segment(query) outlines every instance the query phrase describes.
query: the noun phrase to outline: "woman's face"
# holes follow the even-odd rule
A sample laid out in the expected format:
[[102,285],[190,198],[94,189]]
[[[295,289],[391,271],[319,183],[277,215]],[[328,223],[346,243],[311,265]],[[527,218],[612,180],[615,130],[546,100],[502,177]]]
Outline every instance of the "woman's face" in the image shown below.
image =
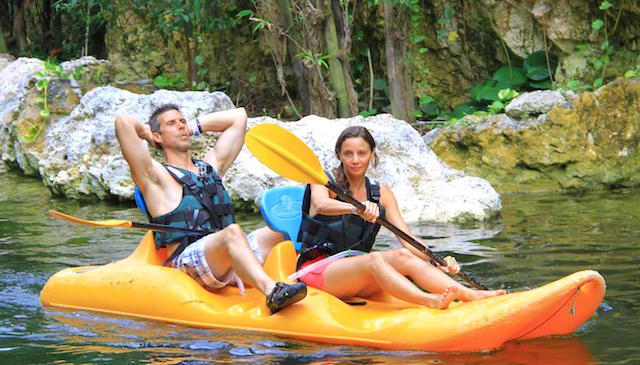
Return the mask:
[[340,148],[339,158],[343,165],[346,174],[352,176],[361,176],[365,175],[370,162],[373,156],[373,152],[367,142],[362,137],[346,138]]

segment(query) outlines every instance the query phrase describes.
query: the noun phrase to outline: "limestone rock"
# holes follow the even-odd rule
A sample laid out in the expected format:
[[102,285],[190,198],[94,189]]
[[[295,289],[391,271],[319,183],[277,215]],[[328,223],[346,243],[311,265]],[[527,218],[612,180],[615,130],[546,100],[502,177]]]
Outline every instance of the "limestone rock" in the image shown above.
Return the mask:
[[[417,132],[407,123],[385,114],[366,118],[358,117],[346,119],[331,120],[316,116],[308,116],[297,122],[284,123],[267,117],[250,119],[249,126],[266,122],[275,123],[286,128],[298,136],[315,152],[324,168],[331,170],[339,164],[334,152],[335,141],[344,128],[354,125],[362,125],[368,128],[376,141],[380,162],[376,168],[370,168],[370,176],[375,179],[388,185],[394,193],[405,219],[412,222],[442,222],[483,220],[497,215],[501,209],[501,201],[499,196],[486,180],[468,176],[447,166],[424,143]],[[256,199],[265,189],[276,185],[291,184],[259,164],[245,148],[228,173],[228,187],[244,199]]]
[[[110,195],[123,199],[130,199],[133,195],[133,188],[128,167],[115,137],[114,122],[117,114],[127,114],[137,117],[139,121],[145,122],[153,109],[170,101],[181,106],[182,111],[187,118],[192,118],[199,114],[233,107],[231,101],[222,93],[158,91],[150,95],[140,95],[109,86],[93,89],[83,96],[78,106],[70,115],[55,122],[46,130],[43,154],[47,159],[40,159],[40,173],[45,184],[51,188],[53,192],[73,198],[94,197],[103,199]],[[205,143],[196,143],[196,150]]]
[[519,119],[524,116],[533,116],[546,113],[555,106],[559,105],[563,105],[567,103],[567,101],[559,91],[542,90],[522,94],[510,102],[505,109],[506,114],[513,118]]
[[448,127],[429,134],[429,145],[445,162],[469,174],[486,178],[499,192],[568,191],[640,186],[640,82],[619,78],[594,92],[586,92],[575,98],[570,106],[554,107],[547,113],[534,118],[515,120],[504,114],[492,116],[471,127]]

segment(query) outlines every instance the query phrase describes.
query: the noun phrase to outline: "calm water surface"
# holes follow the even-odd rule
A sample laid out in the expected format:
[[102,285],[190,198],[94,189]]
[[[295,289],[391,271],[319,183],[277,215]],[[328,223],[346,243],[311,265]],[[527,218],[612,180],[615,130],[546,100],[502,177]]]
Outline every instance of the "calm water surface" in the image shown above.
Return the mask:
[[[91,312],[43,308],[39,302],[39,293],[46,280],[55,272],[69,266],[102,264],[126,257],[136,246],[143,232],[125,229],[88,227],[50,218],[47,210],[54,209],[87,219],[112,218],[143,221],[142,215],[133,206],[68,201],[52,196],[38,179],[28,178],[0,167],[0,364],[79,363],[279,363],[286,364],[337,363],[518,364],[582,364],[586,363],[625,364],[640,364],[640,265],[640,190],[625,190],[573,196],[551,194],[503,196],[502,220],[482,227],[421,226],[413,228],[422,235],[448,235],[452,237],[431,242],[433,248],[443,254],[453,254],[473,276],[490,287],[517,290],[535,287],[582,269],[596,269],[605,277],[608,285],[604,302],[593,317],[572,336],[511,343],[498,351],[476,354],[441,354],[395,351],[382,351],[368,348],[326,345],[290,340],[264,334],[196,329],[125,317],[103,315]],[[238,218],[247,231],[260,225],[256,216],[244,215]],[[384,235],[379,246],[397,246],[389,235]]]

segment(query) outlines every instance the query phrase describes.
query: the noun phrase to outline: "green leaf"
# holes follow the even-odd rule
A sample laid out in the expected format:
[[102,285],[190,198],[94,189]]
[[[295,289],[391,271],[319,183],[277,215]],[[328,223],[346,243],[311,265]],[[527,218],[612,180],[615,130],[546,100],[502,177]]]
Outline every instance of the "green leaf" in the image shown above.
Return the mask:
[[548,79],[544,79],[546,80],[538,81],[531,81],[529,82],[529,86],[534,89],[546,90],[551,89],[552,85],[550,80]]
[[[535,81],[540,81],[544,79],[549,77],[549,71],[547,65],[546,55],[544,51],[537,51],[532,53],[527,57],[523,63],[523,68],[527,77]],[[554,74],[558,63],[558,58],[554,53],[548,53],[550,67],[551,69],[551,74]]]
[[414,35],[416,34],[412,35],[412,39],[414,43],[418,43],[423,41],[425,37],[421,35]]
[[601,59],[596,59],[594,62],[594,67],[596,70],[600,70],[602,68],[604,61],[603,63],[603,59],[599,58]]
[[433,97],[426,95],[427,96],[423,96],[420,100],[420,105],[424,105],[423,106],[427,104],[433,103],[434,101]]
[[39,96],[41,97],[37,97],[33,99],[35,103],[44,104],[44,100],[45,101],[43,96]]
[[40,110],[40,116],[43,118],[47,118],[50,114],[48,110],[49,109],[44,108]]
[[498,96],[500,99],[501,100],[510,100],[512,99],[518,95],[518,92],[512,89],[506,88],[508,89],[502,89],[498,92]]
[[488,107],[488,111],[493,114],[496,114],[503,110],[505,106],[505,104],[500,101],[495,101]]
[[366,110],[359,113],[359,115],[364,116],[362,117],[367,117],[373,115],[375,115],[377,113],[377,109],[373,108],[372,109]]
[[248,17],[252,17],[254,16],[254,12],[252,10],[246,9],[245,10],[241,10],[236,16],[236,18],[241,19],[239,18]]
[[451,6],[447,5],[445,8],[444,15],[445,19],[450,20],[452,18],[453,14],[453,10]]
[[595,88],[597,88],[601,86],[602,86],[603,82],[602,78],[599,78],[595,80],[593,84]]
[[457,119],[461,118],[466,114],[471,114],[477,111],[477,107],[473,105],[468,103],[464,103],[459,105],[455,107],[450,116],[453,119]]
[[443,37],[441,38],[446,38],[449,34],[450,30],[445,28],[437,31],[438,36]]
[[608,9],[614,6],[608,1],[603,1],[605,2],[602,2],[599,8],[599,10],[603,10],[603,11]]
[[624,77],[627,78],[631,78],[635,77],[635,71],[633,70],[629,70],[625,72]]
[[493,75],[492,79],[496,81],[500,84],[508,87],[521,85],[525,83],[527,79],[523,72],[520,68],[504,66],[498,69]]
[[590,48],[589,45],[585,44],[577,44],[575,48],[579,51],[582,52],[588,50]]
[[197,55],[199,56],[196,56],[194,61],[197,65],[202,66],[204,61],[203,62],[203,58],[202,55]]
[[37,82],[36,87],[36,88],[40,91],[44,90],[47,86],[49,81],[48,79],[41,79]]
[[601,45],[601,50],[605,50],[609,47],[609,43],[608,40],[605,40]]
[[592,23],[592,29],[596,30],[600,30],[603,26],[604,24],[603,20],[599,19],[598,19],[593,22]]
[[419,52],[420,54],[424,54],[428,52],[428,48],[422,47],[420,49],[419,47]]

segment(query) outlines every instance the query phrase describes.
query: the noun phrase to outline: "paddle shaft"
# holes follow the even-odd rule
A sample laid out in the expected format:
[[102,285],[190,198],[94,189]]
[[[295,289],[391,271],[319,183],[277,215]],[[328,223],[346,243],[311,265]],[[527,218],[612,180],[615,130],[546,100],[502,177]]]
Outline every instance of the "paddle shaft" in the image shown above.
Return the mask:
[[[378,217],[376,221],[379,224],[385,227],[417,249],[429,256],[432,260],[443,266],[448,266],[441,256],[435,253],[428,248],[421,244],[415,239],[382,217]],[[365,206],[346,192],[339,186],[329,181],[325,186],[336,193],[340,198],[356,207],[360,211],[365,210]],[[466,282],[478,289],[488,290],[488,288],[469,275],[461,271],[459,271],[456,275]]]
[[165,232],[172,232],[183,233],[188,235],[197,236],[205,236],[214,232],[208,231],[176,227],[158,224],[150,223],[145,223],[131,221],[131,227],[156,231]]

